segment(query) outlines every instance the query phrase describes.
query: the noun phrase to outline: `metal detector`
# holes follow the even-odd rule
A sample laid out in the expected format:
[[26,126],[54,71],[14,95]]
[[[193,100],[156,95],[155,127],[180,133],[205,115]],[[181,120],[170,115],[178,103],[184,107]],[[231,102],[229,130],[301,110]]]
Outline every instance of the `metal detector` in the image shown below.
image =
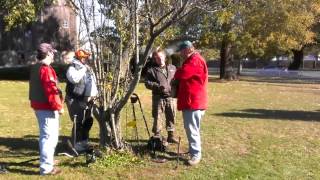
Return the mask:
[[177,148],[177,163],[174,169],[176,170],[176,168],[177,170],[180,162],[180,151],[181,137],[179,136]]

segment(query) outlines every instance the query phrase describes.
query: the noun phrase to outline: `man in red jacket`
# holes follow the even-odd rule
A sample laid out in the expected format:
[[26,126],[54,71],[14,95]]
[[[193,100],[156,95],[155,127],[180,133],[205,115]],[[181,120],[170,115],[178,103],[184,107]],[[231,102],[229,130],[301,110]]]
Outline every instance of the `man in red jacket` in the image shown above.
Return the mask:
[[63,108],[63,104],[62,95],[57,85],[58,82],[56,74],[54,70],[50,65],[54,59],[54,53],[57,51],[49,44],[45,43],[41,43],[38,48],[37,52],[38,52],[37,58],[39,62],[32,66],[30,74],[29,89],[29,98],[31,103],[31,107],[34,109],[38,121],[40,134],[39,139],[40,161],[40,175],[53,175],[58,174],[62,171],[54,166],[54,156],[55,148],[58,142],[59,130],[59,114],[62,114],[64,112]]
[[184,41],[179,44],[178,51],[185,60],[181,68],[177,69],[174,78],[176,80],[179,82],[177,98],[177,108],[182,111],[183,118],[184,122],[184,126],[187,136],[189,144],[189,152],[192,158],[188,161],[189,165],[195,165],[199,163],[201,159],[201,150],[200,127],[200,121],[204,114],[207,107],[208,101],[207,93],[208,75],[208,71],[206,63],[204,59],[195,49],[190,41]]

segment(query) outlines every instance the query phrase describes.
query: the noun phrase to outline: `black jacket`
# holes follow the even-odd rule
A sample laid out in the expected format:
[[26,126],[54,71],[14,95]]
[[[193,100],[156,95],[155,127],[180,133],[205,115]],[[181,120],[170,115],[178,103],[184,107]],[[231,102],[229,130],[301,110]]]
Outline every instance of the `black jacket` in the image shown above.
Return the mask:
[[[145,87],[152,90],[152,95],[158,95],[165,98],[171,96],[171,86],[170,84],[174,76],[176,69],[177,68],[173,65],[170,64],[165,66],[167,74],[165,75],[162,71],[160,67],[156,66],[149,68],[146,74],[145,79]],[[163,88],[160,87],[162,86]]]

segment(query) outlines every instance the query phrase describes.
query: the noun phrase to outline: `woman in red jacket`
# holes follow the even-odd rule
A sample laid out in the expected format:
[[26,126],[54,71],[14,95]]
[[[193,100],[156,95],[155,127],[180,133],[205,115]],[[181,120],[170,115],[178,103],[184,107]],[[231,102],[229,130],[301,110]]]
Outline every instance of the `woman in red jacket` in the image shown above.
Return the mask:
[[189,165],[195,165],[199,163],[201,159],[201,150],[200,127],[200,121],[204,114],[207,107],[208,101],[207,91],[208,77],[208,71],[206,63],[203,57],[197,52],[195,50],[191,42],[189,41],[184,41],[179,45],[178,50],[181,56],[185,59],[182,67],[177,70],[175,74],[174,79],[179,82],[177,100],[177,108],[182,111],[184,123],[184,127],[186,132],[189,144],[189,152],[192,158],[188,161]]
[[56,51],[51,45],[46,43],[39,44],[37,58],[39,62],[32,66],[30,74],[29,89],[29,97],[31,104],[31,106],[34,110],[38,121],[40,134],[39,139],[40,161],[40,175],[53,175],[57,174],[61,172],[59,169],[54,167],[54,156],[55,148],[58,142],[59,130],[59,114],[63,114],[63,103],[61,93],[57,86],[57,82],[58,83],[56,74],[54,70],[50,65],[54,59],[54,54]]

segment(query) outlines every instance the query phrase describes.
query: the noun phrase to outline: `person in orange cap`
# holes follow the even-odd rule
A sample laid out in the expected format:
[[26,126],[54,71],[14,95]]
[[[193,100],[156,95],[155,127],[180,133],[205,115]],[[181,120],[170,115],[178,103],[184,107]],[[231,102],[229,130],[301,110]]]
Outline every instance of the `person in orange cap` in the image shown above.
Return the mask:
[[74,121],[73,126],[72,133],[73,145],[76,151],[80,152],[78,153],[84,152],[89,148],[88,144],[89,136],[89,132],[91,128],[93,123],[93,119],[92,110],[94,102],[94,98],[98,95],[98,92],[96,83],[96,79],[92,70],[88,64],[88,60],[91,54],[90,52],[80,49],[75,52],[75,57],[70,65],[69,65],[66,76],[67,77],[66,96],[66,102],[70,117]]

